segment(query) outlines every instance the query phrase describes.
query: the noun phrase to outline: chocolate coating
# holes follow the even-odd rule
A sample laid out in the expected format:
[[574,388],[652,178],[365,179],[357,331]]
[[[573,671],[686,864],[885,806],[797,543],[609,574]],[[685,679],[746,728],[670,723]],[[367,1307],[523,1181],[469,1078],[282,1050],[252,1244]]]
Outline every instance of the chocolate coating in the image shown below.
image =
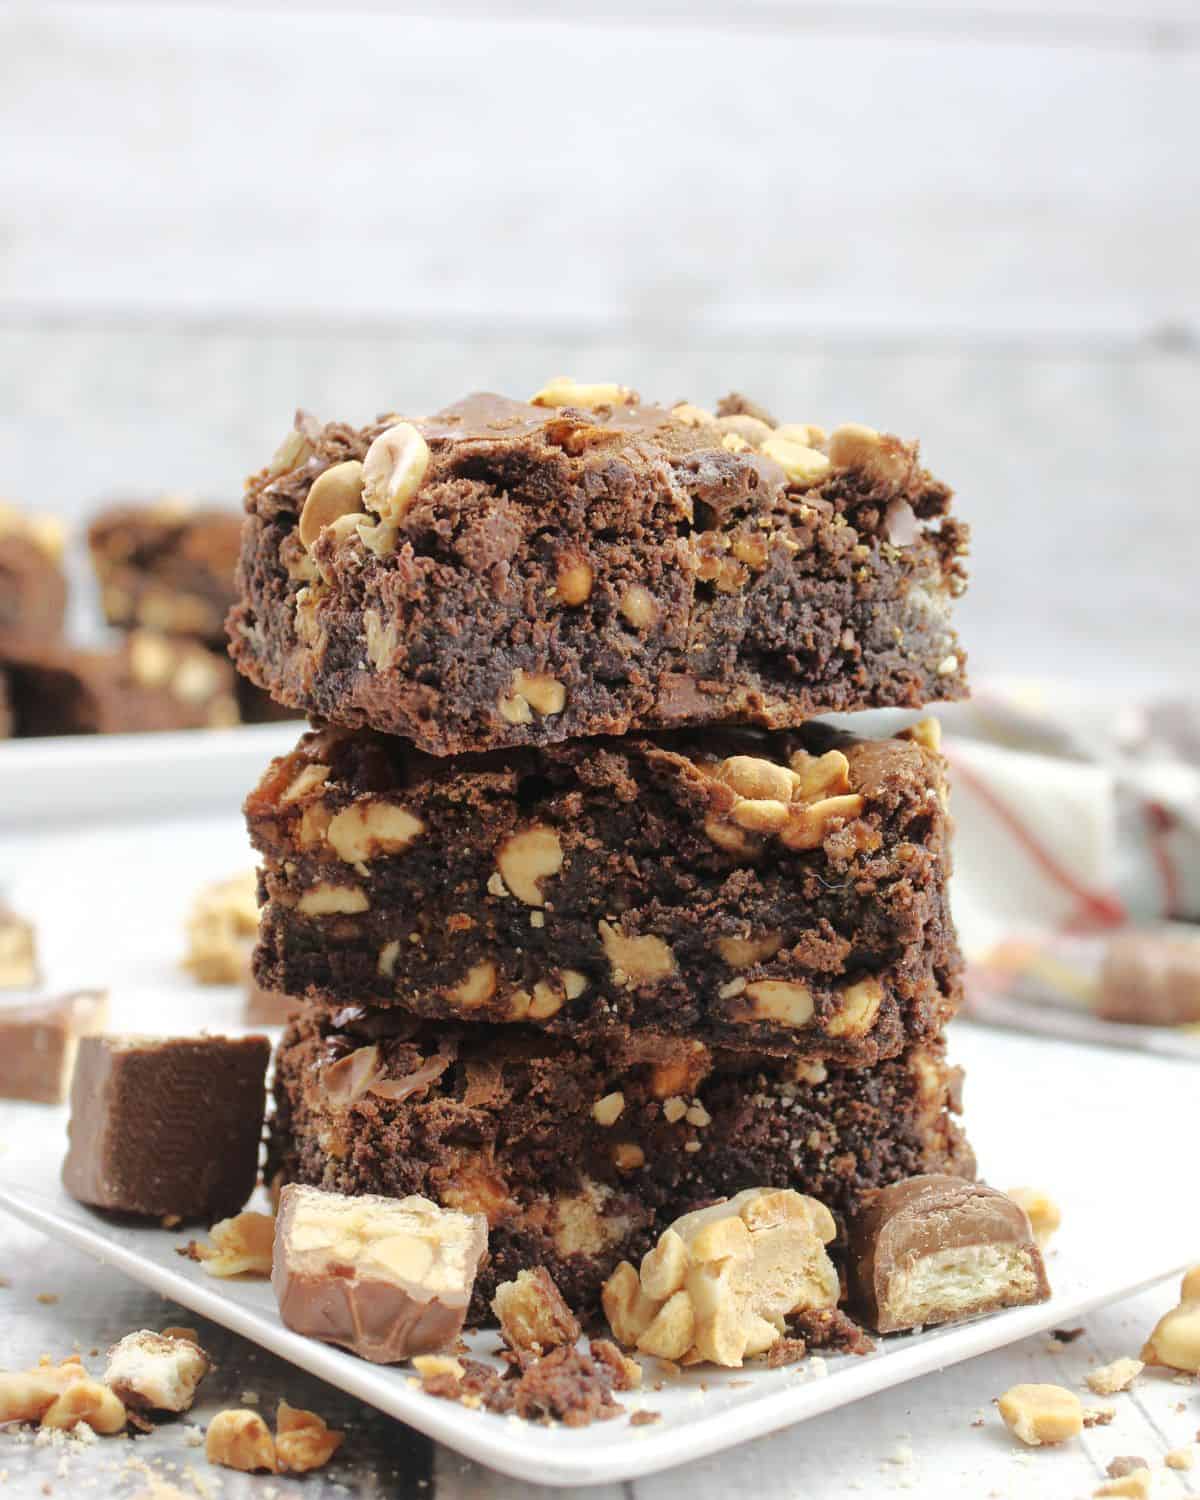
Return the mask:
[[[868,1204],[850,1219],[848,1229],[848,1271],[851,1299],[860,1317],[880,1333],[951,1321],[1006,1307],[1044,1301],[1050,1293],[1042,1257],[1025,1212],[1007,1196],[984,1184],[945,1174],[924,1174],[891,1184],[874,1194]],[[976,1273],[977,1285],[963,1297],[960,1284],[953,1301],[937,1301],[936,1274],[930,1282],[917,1318],[909,1280],[924,1261],[931,1272],[937,1256],[955,1278]],[[988,1246],[999,1253],[988,1257]]]
[[[461,1332],[479,1265],[486,1255],[488,1232],[484,1216],[442,1212],[426,1200],[394,1199],[366,1195],[350,1200],[302,1186],[288,1185],[282,1189],[276,1223],[272,1281],[283,1323],[298,1333],[343,1346],[374,1363],[388,1364],[449,1347]],[[444,1236],[451,1266],[441,1269],[437,1252],[424,1274],[408,1274],[372,1255],[369,1242],[348,1251],[346,1239],[332,1244],[325,1254],[299,1244],[298,1223],[307,1215],[317,1218],[331,1202],[341,1209],[359,1210],[386,1235],[389,1231],[387,1219],[418,1203],[438,1234]]]
[[94,991],[39,998],[22,1003],[0,1005],[0,1097],[52,1104],[61,1103],[66,1097],[80,1037],[102,1030],[107,1021],[108,999],[105,991]]
[[68,1151],[63,1166],[63,1184],[75,1199],[95,1207],[148,1216],[178,1215],[182,1219],[219,1219],[240,1211],[255,1186],[265,1102],[265,1075],[270,1053],[268,1038],[102,1036],[81,1040],[72,1088]]

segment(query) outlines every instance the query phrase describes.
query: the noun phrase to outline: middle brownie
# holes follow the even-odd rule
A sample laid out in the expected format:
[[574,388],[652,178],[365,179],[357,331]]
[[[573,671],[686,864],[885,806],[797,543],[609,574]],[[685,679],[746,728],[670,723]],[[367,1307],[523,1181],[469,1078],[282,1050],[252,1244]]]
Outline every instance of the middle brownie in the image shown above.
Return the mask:
[[956,1006],[960,961],[947,904],[949,861],[944,768],[930,724],[893,739],[870,741],[811,724],[789,731],[736,730],[584,741],[439,760],[369,731],[307,733],[292,754],[274,762],[245,805],[253,842],[265,859],[260,892],[265,902],[254,972],[260,985],[320,1004],[399,1005],[421,1016],[520,1022],[581,1038],[622,1027],[686,1035],[703,1042],[867,1066],[935,1036]]

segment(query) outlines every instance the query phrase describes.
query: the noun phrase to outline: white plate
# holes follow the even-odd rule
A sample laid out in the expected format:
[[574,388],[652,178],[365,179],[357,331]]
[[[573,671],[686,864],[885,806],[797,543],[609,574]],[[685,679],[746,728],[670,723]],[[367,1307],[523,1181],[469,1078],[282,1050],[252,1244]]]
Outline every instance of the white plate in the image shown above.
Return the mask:
[[[830,1358],[779,1370],[691,1371],[622,1402],[662,1413],[661,1422],[630,1430],[622,1420],[579,1430],[539,1427],[428,1397],[414,1386],[406,1367],[381,1368],[287,1331],[278,1320],[270,1287],[264,1282],[220,1282],[175,1254],[178,1234],[118,1226],[72,1202],[55,1184],[61,1151],[41,1112],[37,1134],[6,1129],[11,1149],[0,1168],[0,1206],[458,1451],[519,1479],[567,1486],[630,1479],[713,1453],[1048,1328],[1070,1325],[1091,1307],[1176,1273],[1195,1255],[1195,1218],[1190,1196],[1179,1192],[1179,1154],[1196,1085],[1194,1067],[960,1026],[955,1050],[968,1069],[968,1126],[988,1177],[1001,1186],[1032,1181],[1051,1190],[1064,1210],[1064,1227],[1049,1266],[1055,1293],[1051,1302],[954,1327],[885,1340],[871,1356]],[[477,1353],[495,1348],[495,1334],[483,1333],[473,1340]],[[14,1137],[47,1142],[40,1150],[13,1150]],[[654,1381],[655,1361],[646,1360],[648,1379]]]

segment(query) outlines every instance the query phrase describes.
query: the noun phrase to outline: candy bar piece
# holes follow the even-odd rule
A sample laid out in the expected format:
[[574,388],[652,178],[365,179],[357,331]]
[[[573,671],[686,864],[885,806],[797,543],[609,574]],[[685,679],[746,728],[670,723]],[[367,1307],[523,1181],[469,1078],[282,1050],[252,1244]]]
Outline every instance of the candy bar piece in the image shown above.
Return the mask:
[[265,1102],[265,1075],[271,1049],[267,1038],[107,1036],[81,1040],[72,1089],[68,1148],[62,1179],[70,1194],[87,1205],[135,1214],[209,1220],[234,1215],[255,1187]]
[[1096,1011],[1102,1018],[1123,1023],[1165,1026],[1200,1023],[1200,935],[1186,929],[1164,926],[1119,933],[1110,938],[1102,968]]
[[0,989],[30,989],[37,981],[35,930],[34,925],[0,903]]
[[488,1228],[485,1216],[444,1210],[423,1197],[344,1196],[310,1187],[290,1185],[283,1187],[277,1219],[272,1280],[283,1322],[294,1331],[345,1347],[373,1362],[386,1364],[449,1347],[461,1332],[479,1266],[487,1251]]
[[109,1349],[104,1381],[126,1406],[144,1410],[183,1412],[191,1407],[198,1385],[210,1368],[211,1362],[207,1354],[193,1341],[140,1329],[125,1336]]
[[258,1026],[285,1025],[291,1017],[300,1007],[300,1001],[279,991],[263,988],[251,977],[247,983],[242,1014],[245,1025]]
[[156,502],[113,506],[94,518],[87,539],[107,621],[120,628],[141,625],[174,635],[190,637],[215,647],[224,647],[224,620],[234,596],[233,577],[239,548],[241,519],[237,511],[195,506],[181,497],[165,496]]
[[945,769],[933,720],[895,738],[865,740],[813,722],[794,731],[723,730],[591,741],[435,761],[392,737],[333,730],[306,734],[293,754],[274,762],[245,805],[252,840],[264,857],[265,896],[255,968],[260,984],[316,1003],[400,1006],[426,1017],[525,1023],[580,1040],[618,1025],[751,1050],[868,1066],[936,1036],[957,1007],[960,960],[946,892],[950,865]]
[[306,1006],[285,1032],[277,1055],[267,1177],[348,1193],[415,1194],[489,1219],[489,1258],[477,1280],[472,1318],[485,1320],[498,1286],[530,1267],[543,1266],[577,1316],[597,1309],[600,1287],[620,1259],[637,1260],[676,1217],[757,1182],[793,1188],[827,1204],[837,1220],[858,1208],[869,1189],[924,1171],[971,1172],[974,1163],[956,1122],[960,1074],[947,1066],[940,1045],[918,1048],[867,1069],[707,1047],[691,1039],[619,1031],[585,1045],[545,1035],[527,1026],[417,1021],[398,1008],[371,1011],[350,1005],[332,1013]]
[[1025,1212],[1007,1196],[982,1184],[947,1175],[930,1174],[899,1181],[883,1189],[851,1222],[849,1232],[849,1275],[852,1298],[868,1325],[880,1334],[955,1321],[1004,1308],[1043,1302],[1051,1295],[1042,1258]]
[[966,529],[950,515],[951,491],[921,464],[916,444],[851,423],[828,434],[807,423],[777,425],[726,401],[717,413],[644,403],[624,388],[554,381],[529,403],[475,394],[429,418],[384,418],[362,430],[301,415],[272,461],[248,482],[237,604],[230,617],[231,648],[241,670],[280,700],[326,721],[404,737],[434,755],[708,723],[798,724],[816,714],[876,706],[905,707],[966,696],[964,659],[949,618],[962,588]]
[[17,1004],[0,1006],[0,1097],[50,1104],[62,1103],[68,1094],[80,1039],[104,1031],[108,1017],[108,993],[96,991],[33,999]]

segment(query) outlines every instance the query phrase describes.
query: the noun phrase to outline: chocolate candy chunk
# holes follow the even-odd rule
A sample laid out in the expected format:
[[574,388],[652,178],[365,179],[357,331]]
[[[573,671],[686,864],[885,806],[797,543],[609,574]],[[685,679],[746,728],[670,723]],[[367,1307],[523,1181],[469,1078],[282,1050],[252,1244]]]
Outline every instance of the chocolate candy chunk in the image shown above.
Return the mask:
[[106,1036],[84,1038],[80,1044],[71,1094],[69,1145],[62,1176],[68,1192],[84,1204],[136,1214],[210,1220],[236,1214],[255,1187],[265,1102],[265,1076],[270,1050],[267,1038]]
[[1165,925],[1120,933],[1110,939],[1101,974],[1097,1013],[1104,1018],[1129,1024],[1178,1025],[1200,1022],[1200,937],[1184,929]]
[[61,1103],[67,1096],[80,1038],[102,1031],[107,1022],[108,1000],[106,992],[96,991],[41,998],[20,1004],[0,1006],[0,1097],[52,1104]]
[[0,904],[0,989],[28,989],[37,982],[37,972],[34,929],[32,924]]
[[1042,1258],[1024,1210],[1003,1194],[983,1185],[952,1176],[933,1174],[914,1177],[884,1188],[849,1224],[849,1275],[852,1300],[869,1327],[883,1333],[954,1321],[999,1309],[1042,1302],[1051,1295]]
[[283,1322],[297,1332],[345,1347],[375,1363],[395,1363],[413,1355],[447,1348],[461,1332],[479,1266],[487,1249],[487,1221],[482,1215],[445,1211],[425,1198],[348,1197],[305,1186],[287,1185],[282,1192],[277,1220],[272,1280]]

